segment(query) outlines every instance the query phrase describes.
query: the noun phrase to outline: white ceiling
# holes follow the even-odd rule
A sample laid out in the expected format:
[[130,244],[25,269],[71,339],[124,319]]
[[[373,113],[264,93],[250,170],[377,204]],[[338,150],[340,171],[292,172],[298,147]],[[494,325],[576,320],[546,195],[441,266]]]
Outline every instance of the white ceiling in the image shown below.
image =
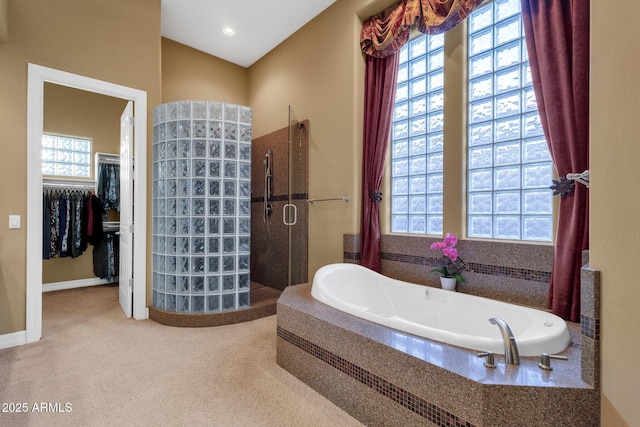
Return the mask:
[[[161,0],[161,20],[162,36],[241,66],[249,67],[337,0]],[[221,31],[226,27],[232,27],[235,31],[234,36],[227,36]]]

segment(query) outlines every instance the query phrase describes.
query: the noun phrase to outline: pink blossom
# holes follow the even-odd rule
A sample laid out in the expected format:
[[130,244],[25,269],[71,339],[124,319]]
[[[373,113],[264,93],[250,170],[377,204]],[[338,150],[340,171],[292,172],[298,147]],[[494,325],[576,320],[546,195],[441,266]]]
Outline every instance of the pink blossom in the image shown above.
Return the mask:
[[453,261],[455,262],[457,260],[458,256],[458,254],[457,249],[451,247],[447,247],[442,250],[442,251],[445,256],[449,258]]
[[457,238],[454,234],[448,233],[447,233],[443,241],[445,245],[450,246],[456,246],[457,242]]
[[445,249],[447,245],[443,242],[435,242],[431,244],[430,249],[433,250],[441,250]]

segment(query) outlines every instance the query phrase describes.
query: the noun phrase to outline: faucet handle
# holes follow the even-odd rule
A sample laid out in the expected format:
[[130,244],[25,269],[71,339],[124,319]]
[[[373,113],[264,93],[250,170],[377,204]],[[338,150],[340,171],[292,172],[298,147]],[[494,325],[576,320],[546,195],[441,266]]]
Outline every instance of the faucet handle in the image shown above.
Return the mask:
[[496,368],[494,354],[493,352],[482,352],[484,353],[479,353],[478,352],[477,357],[485,357],[488,359],[484,362],[484,366],[488,368]]
[[550,359],[567,360],[568,360],[568,356],[556,355],[551,355],[547,353],[542,353],[541,356],[540,361],[538,365],[541,369],[547,370],[551,370],[554,368],[552,368],[550,363]]

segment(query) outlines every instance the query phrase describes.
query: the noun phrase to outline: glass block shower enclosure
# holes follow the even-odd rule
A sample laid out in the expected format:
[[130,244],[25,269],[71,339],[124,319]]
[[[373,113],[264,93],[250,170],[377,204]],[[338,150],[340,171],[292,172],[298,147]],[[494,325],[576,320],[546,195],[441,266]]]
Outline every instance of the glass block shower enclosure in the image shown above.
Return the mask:
[[214,313],[249,308],[250,299],[251,130],[251,108],[227,103],[206,101],[179,101],[160,105],[153,111],[153,228],[152,232],[153,254],[153,304],[156,309],[180,313]]

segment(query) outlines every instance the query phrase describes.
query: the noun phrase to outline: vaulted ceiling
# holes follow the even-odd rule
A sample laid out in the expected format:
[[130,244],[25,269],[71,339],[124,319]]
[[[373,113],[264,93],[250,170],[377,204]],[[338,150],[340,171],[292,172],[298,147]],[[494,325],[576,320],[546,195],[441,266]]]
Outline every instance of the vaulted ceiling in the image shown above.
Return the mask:
[[[337,0],[161,0],[162,36],[220,58],[243,67],[250,66],[315,17]],[[228,35],[222,31],[226,28],[233,29],[234,35]]]

